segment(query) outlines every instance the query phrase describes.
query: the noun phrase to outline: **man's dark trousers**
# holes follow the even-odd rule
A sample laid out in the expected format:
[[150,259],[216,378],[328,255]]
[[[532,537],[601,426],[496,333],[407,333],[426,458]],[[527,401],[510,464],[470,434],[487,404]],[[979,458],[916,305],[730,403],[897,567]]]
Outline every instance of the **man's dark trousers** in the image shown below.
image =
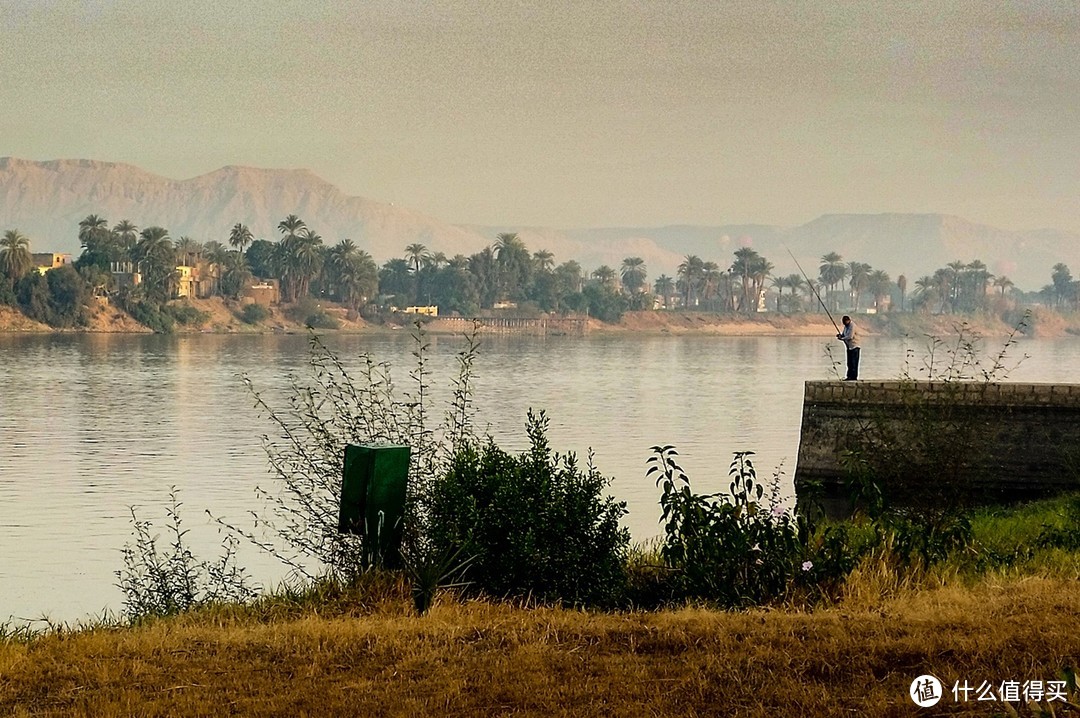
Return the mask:
[[847,373],[846,380],[858,380],[858,374],[860,354],[860,347],[854,347],[856,348],[847,349]]

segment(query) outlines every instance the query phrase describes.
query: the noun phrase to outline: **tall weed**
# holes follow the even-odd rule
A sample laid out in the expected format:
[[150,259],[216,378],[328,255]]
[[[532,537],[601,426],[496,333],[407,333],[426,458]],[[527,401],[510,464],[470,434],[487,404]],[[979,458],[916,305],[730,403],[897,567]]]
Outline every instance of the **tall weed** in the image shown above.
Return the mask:
[[186,541],[187,529],[182,528],[181,505],[175,487],[170,492],[170,503],[166,511],[165,538],[153,532],[154,526],[151,521],[139,519],[135,509],[131,508],[133,541],[122,548],[124,568],[116,572],[119,587],[124,594],[124,614],[131,622],[148,617],[173,615],[201,605],[225,602],[243,603],[254,598],[257,592],[244,568],[237,563],[237,538],[228,535],[223,544],[224,552],[216,562],[197,560]]

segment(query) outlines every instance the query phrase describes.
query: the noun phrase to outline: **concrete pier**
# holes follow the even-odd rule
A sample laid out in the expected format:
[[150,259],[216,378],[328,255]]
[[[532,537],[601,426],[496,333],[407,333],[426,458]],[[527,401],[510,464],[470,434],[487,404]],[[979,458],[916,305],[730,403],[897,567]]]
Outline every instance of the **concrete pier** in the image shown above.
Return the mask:
[[1058,384],[921,381],[808,381],[805,385],[800,443],[794,481],[800,500],[815,486],[834,505],[851,495],[847,483],[853,459],[863,459],[894,501],[915,503],[931,491],[943,497],[953,488],[957,499],[980,503],[1040,498],[1080,489],[1080,384]]

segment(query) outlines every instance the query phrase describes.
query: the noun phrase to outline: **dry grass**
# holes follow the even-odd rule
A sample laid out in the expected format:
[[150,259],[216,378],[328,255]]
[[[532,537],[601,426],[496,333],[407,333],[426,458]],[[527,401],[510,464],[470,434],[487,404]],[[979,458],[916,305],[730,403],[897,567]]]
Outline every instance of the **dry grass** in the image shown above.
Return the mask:
[[[412,615],[404,591],[393,591],[367,604],[348,594],[303,607],[268,602],[257,608],[219,608],[133,628],[99,628],[0,642],[0,713],[18,716],[110,716],[555,715],[678,716],[717,715],[822,716],[852,715],[889,716],[919,713],[906,694],[912,678],[928,671],[950,686],[954,680],[1056,679],[1063,666],[1075,666],[1080,655],[1080,592],[1074,580],[1026,579],[934,588],[892,586],[887,598],[866,595],[814,612],[767,610],[726,613],[691,608],[653,613],[595,614],[566,610],[443,600],[425,618]],[[991,714],[992,704],[955,704],[948,698],[927,714]]]

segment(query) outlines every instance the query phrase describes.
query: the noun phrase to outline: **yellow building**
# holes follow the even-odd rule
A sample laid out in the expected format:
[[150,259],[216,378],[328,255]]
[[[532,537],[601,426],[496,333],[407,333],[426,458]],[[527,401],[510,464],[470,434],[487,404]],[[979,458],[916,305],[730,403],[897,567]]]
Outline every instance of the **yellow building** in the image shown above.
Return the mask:
[[176,266],[177,282],[176,296],[182,298],[195,296],[195,289],[197,277],[193,267],[184,265]]
[[432,306],[414,306],[408,307],[403,310],[406,313],[417,314],[427,316],[438,316],[438,305]]
[[50,270],[67,265],[72,264],[71,255],[66,253],[32,253],[33,264],[39,273],[43,275]]

